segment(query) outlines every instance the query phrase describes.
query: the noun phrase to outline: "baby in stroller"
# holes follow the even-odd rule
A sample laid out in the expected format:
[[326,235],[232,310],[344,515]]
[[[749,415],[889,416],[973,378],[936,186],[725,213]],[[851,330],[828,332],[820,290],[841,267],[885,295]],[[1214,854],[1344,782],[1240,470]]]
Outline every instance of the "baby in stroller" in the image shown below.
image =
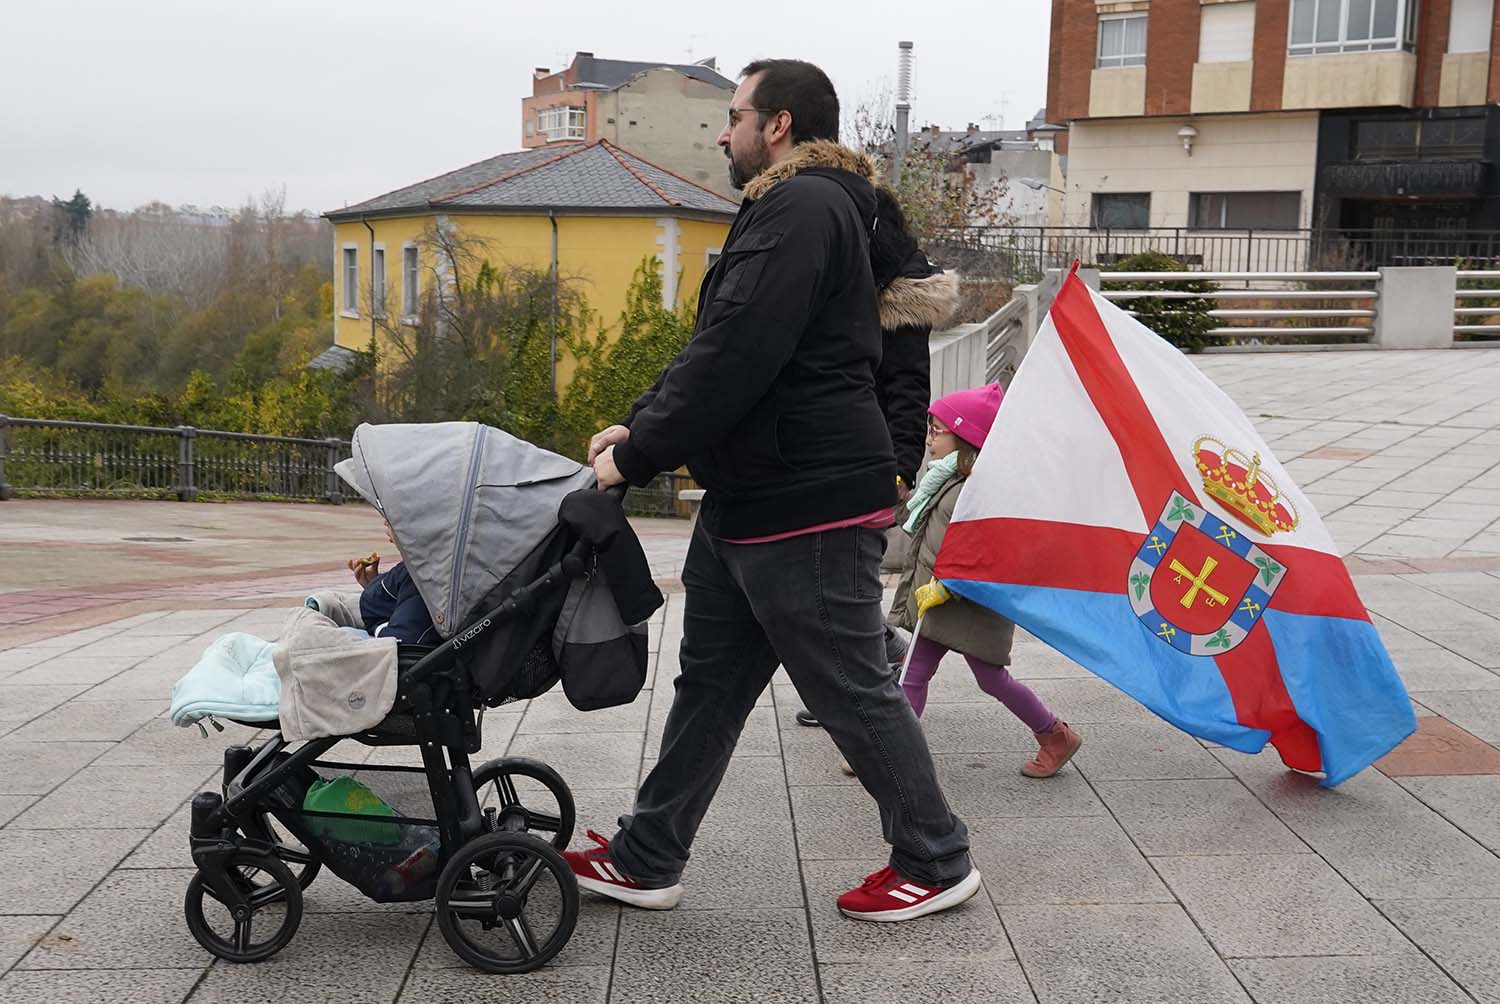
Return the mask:
[[[562,776],[540,761],[510,756],[472,767],[485,708],[537,696],[561,681],[570,700],[583,711],[629,702],[645,684],[645,622],[662,601],[616,495],[595,490],[591,470],[480,424],[446,423],[426,426],[361,426],[338,474],[385,516],[404,561],[365,585],[366,591],[403,568],[431,620],[433,644],[397,642],[390,634],[356,640],[311,606],[292,613],[275,659],[281,687],[279,731],[262,743],[225,749],[222,790],[200,792],[191,803],[190,847],[196,871],[183,904],[189,931],[206,950],[229,962],[267,959],[289,944],[303,916],[303,892],[325,867],[377,902],[434,900],[439,929],[458,956],[480,969],[500,973],[526,972],[543,965],[568,943],[578,913],[578,885],[561,853],[571,837],[576,812]],[[356,774],[375,790],[380,777],[421,781],[421,801],[336,804],[308,798]],[[422,765],[340,762],[324,758],[342,739],[373,747],[414,747]],[[314,659],[295,651],[304,634]]]
[[[381,556],[376,552],[365,558],[349,560],[347,564],[362,590],[358,606],[367,633],[375,637],[390,635],[402,642],[429,644],[437,634],[429,612],[417,586],[404,562],[398,562],[386,572],[380,570]],[[385,524],[386,538],[392,545],[396,544],[394,533],[387,520]]]

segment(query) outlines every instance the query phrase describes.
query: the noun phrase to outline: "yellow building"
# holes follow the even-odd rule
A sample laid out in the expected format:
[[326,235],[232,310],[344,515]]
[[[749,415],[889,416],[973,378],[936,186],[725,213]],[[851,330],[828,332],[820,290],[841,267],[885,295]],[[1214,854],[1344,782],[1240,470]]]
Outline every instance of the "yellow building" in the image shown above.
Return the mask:
[[[435,254],[424,235],[440,227],[481,244],[481,255],[499,270],[511,264],[555,273],[581,290],[606,332],[617,327],[631,281],[643,258],[654,257],[663,280],[664,306],[693,301],[704,273],[718,253],[738,206],[722,197],[603,140],[504,154],[324,215],[335,225],[335,346],[363,350],[392,319],[414,324],[430,286],[452,271],[445,262],[426,260]],[[574,368],[572,359],[558,360],[558,383],[565,386]]]

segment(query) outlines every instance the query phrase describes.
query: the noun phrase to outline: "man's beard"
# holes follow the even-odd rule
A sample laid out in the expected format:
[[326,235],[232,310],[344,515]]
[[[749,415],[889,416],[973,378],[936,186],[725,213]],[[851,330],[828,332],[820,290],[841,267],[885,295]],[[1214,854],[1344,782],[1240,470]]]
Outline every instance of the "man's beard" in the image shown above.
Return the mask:
[[754,147],[743,157],[737,158],[727,146],[725,149],[731,185],[736,190],[742,190],[751,180],[770,166],[770,154],[768,145],[763,135],[757,134]]

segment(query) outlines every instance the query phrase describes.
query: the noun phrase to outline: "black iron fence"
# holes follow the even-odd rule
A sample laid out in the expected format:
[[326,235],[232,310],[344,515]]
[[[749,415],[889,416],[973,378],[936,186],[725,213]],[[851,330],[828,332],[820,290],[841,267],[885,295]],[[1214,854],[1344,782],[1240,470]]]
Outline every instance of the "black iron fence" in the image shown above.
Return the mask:
[[334,464],[349,456],[349,440],[289,438],[198,429],[185,426],[172,428],[0,417],[0,499],[14,495],[76,495],[192,499],[199,497],[310,500],[338,503],[344,500],[341,480],[333,472]]
[[[81,496],[193,500],[198,498],[315,501],[337,504],[359,497],[347,494],[333,466],[351,454],[348,439],[310,439],[225,432],[183,426],[172,428],[0,417],[0,500],[21,496]],[[679,501],[678,492],[696,486],[688,476],[668,472],[627,495],[626,508],[632,515],[683,518],[691,516],[690,504]]]
[[1215,231],[1178,228],[1116,230],[1081,227],[1010,227],[955,227],[939,233],[930,250],[944,265],[970,276],[990,276],[1016,282],[1037,282],[1048,269],[1069,267],[1074,260],[1107,267],[1133,255],[1148,251],[1167,253],[1192,270],[1254,272],[1365,271],[1385,266],[1448,265],[1470,268],[1500,267],[1500,231],[1381,229],[1353,230],[1331,229]]

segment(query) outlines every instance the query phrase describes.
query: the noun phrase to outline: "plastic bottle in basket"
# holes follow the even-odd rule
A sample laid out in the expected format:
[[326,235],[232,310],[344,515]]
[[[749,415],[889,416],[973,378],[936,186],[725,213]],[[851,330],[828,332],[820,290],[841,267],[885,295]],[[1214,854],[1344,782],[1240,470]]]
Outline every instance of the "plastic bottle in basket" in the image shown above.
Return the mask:
[[401,894],[414,885],[432,875],[436,868],[439,856],[440,842],[435,840],[419,847],[399,863],[389,868],[381,878],[379,892],[381,896],[393,896]]

